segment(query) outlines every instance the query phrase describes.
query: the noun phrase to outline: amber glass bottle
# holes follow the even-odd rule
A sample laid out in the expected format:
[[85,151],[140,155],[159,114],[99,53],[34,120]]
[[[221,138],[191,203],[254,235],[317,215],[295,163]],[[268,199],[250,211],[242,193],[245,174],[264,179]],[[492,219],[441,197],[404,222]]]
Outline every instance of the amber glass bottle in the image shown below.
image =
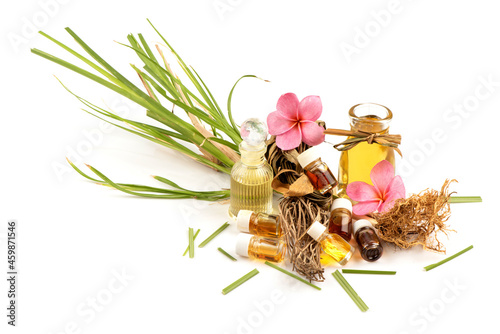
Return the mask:
[[237,217],[237,226],[239,231],[252,234],[267,237],[279,238],[282,234],[282,230],[280,222],[279,216],[270,214],[262,213],[258,213],[247,210],[240,210]]
[[343,198],[338,198],[333,201],[332,205],[332,209],[329,220],[329,232],[338,234],[348,242],[351,240],[352,234],[352,204],[349,199]]
[[285,259],[286,253],[286,245],[283,239],[262,237],[244,233],[240,233],[237,237],[235,253],[240,256],[247,257],[275,262],[281,262]]
[[383,252],[383,248],[377,235],[372,225],[369,221],[364,219],[360,219],[355,222],[353,227],[355,239],[359,247],[362,258],[367,261],[372,262],[378,260],[382,256]]

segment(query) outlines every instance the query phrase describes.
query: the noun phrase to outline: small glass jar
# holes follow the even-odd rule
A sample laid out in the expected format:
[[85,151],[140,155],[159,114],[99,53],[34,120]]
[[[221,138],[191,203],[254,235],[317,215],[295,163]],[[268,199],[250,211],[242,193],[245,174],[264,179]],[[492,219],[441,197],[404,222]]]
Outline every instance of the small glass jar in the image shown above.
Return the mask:
[[343,198],[338,198],[333,201],[332,205],[332,209],[329,220],[329,232],[338,234],[348,242],[351,240],[352,234],[352,204],[350,200]]
[[[394,149],[390,147],[380,145],[376,143],[369,144],[366,142],[361,142],[354,147],[341,153],[338,176],[339,180],[338,193],[338,197],[347,197],[346,192],[346,188],[348,184],[356,181],[362,181],[372,185],[370,174],[373,167],[379,162],[383,160],[387,160],[395,165]],[[353,106],[349,111],[350,123],[352,131],[360,131],[368,133],[385,134],[389,133],[389,126],[393,116],[392,112],[384,106],[373,103],[363,103]]]
[[375,230],[372,225],[369,221],[364,219],[360,219],[355,222],[353,227],[355,239],[359,247],[362,258],[367,261],[372,262],[378,260],[382,256],[383,252],[383,248],[377,235]]
[[[315,240],[320,243],[323,253],[331,260],[341,265],[343,265],[347,263],[351,257],[355,249],[347,242],[340,236],[336,234],[329,234],[327,228],[318,221],[315,221],[308,230],[307,233]],[[330,261],[326,260],[325,263]]]
[[240,233],[237,237],[235,253],[239,255],[239,256],[265,260],[273,262],[281,262],[285,259],[286,253],[286,245],[283,239],[262,237],[244,233]]
[[281,227],[279,216],[270,214],[253,212],[249,210],[240,210],[237,216],[237,227],[239,231],[256,235],[275,238],[281,237],[283,231]]
[[331,190],[336,186],[338,182],[326,163],[322,162],[321,158],[318,151],[317,147],[312,147],[300,154],[297,159],[314,188],[322,194],[324,194]]

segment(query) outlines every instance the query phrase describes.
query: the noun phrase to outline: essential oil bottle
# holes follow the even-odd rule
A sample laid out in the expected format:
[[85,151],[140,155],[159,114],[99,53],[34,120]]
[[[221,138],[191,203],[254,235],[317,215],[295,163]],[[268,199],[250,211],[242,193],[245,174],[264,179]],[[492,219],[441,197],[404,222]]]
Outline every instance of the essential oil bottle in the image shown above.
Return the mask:
[[369,221],[364,219],[360,219],[355,222],[353,227],[354,231],[354,236],[357,243],[360,248],[360,252],[363,259],[367,261],[372,262],[378,260],[382,256],[383,252],[383,248],[377,235],[372,225]]
[[329,257],[334,261],[341,265],[343,265],[347,263],[351,257],[355,249],[347,242],[340,236],[336,234],[329,234],[327,228],[318,221],[315,221],[308,230],[307,233],[315,240],[321,244],[322,251]]
[[338,234],[348,242],[351,240],[352,234],[352,204],[350,200],[343,198],[338,198],[333,201],[332,206],[332,210],[330,215],[329,224],[329,232]]
[[240,233],[237,237],[235,253],[239,255],[239,256],[265,260],[273,262],[281,262],[285,259],[286,251],[286,244],[282,239],[257,236],[245,233]]
[[279,218],[277,215],[272,215],[264,213],[257,213],[247,210],[240,210],[237,216],[237,225],[238,229],[242,232],[249,233],[260,236],[276,238],[281,237],[282,233],[282,230]]
[[243,139],[239,146],[241,155],[241,159],[233,165],[231,172],[230,199],[229,213],[230,217],[235,218],[241,209],[270,214],[272,213],[273,190],[271,184],[273,177],[273,170],[266,160],[264,156],[266,152],[267,146],[265,141],[267,137],[267,125],[255,118],[250,118],[243,123],[240,128],[241,135]]
[[322,194],[324,194],[331,190],[337,185],[337,181],[335,177],[332,173],[327,165],[322,161],[318,151],[318,147],[312,147],[300,154],[297,158],[298,162],[304,170],[306,174],[314,188]]

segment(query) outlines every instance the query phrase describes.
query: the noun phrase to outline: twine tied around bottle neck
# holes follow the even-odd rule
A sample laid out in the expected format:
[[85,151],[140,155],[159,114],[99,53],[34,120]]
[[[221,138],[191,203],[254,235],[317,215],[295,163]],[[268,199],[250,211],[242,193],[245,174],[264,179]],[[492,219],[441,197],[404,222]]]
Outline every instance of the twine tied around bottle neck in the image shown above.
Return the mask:
[[331,135],[335,135],[351,137],[342,142],[332,146],[336,149],[340,151],[344,151],[349,150],[353,148],[357,145],[362,142],[366,142],[370,144],[376,143],[380,145],[390,147],[394,149],[402,158],[402,153],[398,147],[401,142],[401,135],[395,134],[388,134],[374,133],[362,131],[353,131],[337,129],[329,129],[324,130],[324,134]]

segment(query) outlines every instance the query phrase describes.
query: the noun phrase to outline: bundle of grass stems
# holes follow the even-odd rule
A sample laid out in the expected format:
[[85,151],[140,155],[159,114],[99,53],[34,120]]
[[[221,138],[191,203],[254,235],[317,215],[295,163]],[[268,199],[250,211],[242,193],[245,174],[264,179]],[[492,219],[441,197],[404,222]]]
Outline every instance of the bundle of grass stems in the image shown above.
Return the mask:
[[[39,49],[31,49],[32,53],[58,64],[91,80],[127,98],[145,109],[147,116],[163,125],[158,126],[124,118],[113,112],[102,108],[75,94],[62,85],[85,106],[85,111],[119,128],[163,146],[177,151],[217,171],[229,174],[232,166],[240,158],[238,146],[242,140],[231,111],[231,101],[234,90],[239,81],[244,78],[258,78],[253,75],[245,75],[238,79],[230,91],[227,103],[227,114],[224,113],[205,83],[194,69],[187,65],[149,20],[148,21],[164,43],[155,45],[156,54],[141,34],[127,36],[128,44],[118,43],[136,54],[141,62],[141,66],[131,65],[133,71],[139,78],[143,88],[138,87],[102,58],[70,28],[65,29],[87,55],[80,53],[43,32],[39,33],[88,66],[88,70]],[[186,189],[165,177],[155,176],[157,180],[169,186],[165,188],[115,182],[92,166],[88,166],[97,177],[89,176],[70,161],[70,165],[79,173],[89,180],[112,187],[129,194],[145,197],[174,199],[179,198],[194,198],[202,200],[215,201],[229,197],[229,190],[225,189],[218,191],[194,191]],[[183,83],[173,71],[164,54],[164,49],[172,54],[189,80],[189,87]],[[174,107],[184,110],[187,115],[189,122],[172,112]]]

